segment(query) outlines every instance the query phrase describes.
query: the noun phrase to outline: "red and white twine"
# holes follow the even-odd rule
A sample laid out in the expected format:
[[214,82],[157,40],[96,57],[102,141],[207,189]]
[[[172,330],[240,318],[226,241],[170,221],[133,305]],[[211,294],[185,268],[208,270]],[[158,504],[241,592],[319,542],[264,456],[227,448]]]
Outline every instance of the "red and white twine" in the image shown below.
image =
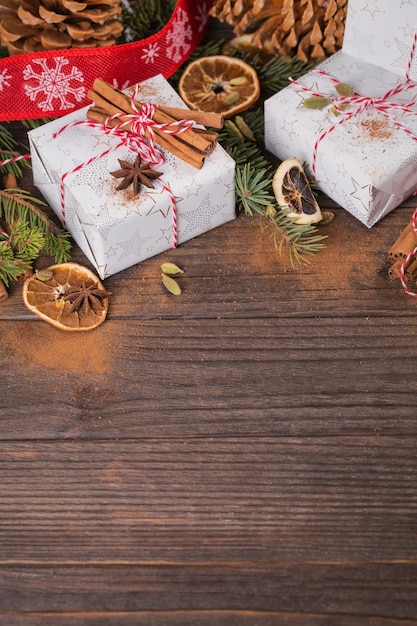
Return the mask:
[[14,157],[0,161],[0,166],[4,166],[21,160],[26,160],[31,158],[31,154],[29,152],[28,154],[22,155],[18,155]]

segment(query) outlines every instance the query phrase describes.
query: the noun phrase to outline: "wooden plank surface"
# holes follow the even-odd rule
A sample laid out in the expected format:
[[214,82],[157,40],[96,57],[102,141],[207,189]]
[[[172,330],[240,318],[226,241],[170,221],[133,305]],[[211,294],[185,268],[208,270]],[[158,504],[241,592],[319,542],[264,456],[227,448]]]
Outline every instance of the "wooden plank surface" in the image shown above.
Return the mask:
[[[387,251],[417,205],[414,197],[370,230],[323,197],[321,205],[335,210],[335,221],[322,230],[329,235],[326,248],[307,264],[292,269],[285,257],[280,258],[256,220],[240,215],[237,220],[106,280],[106,287],[113,292],[108,319],[97,331],[83,335],[62,333],[34,317],[22,304],[20,283],[13,284],[9,299],[0,307],[0,410],[0,624],[7,626],[254,625],[328,626],[417,624],[417,417],[414,372],[416,362],[417,302],[387,278]],[[184,267],[181,297],[172,297],[161,286],[159,265],[167,259]],[[74,249],[74,260],[89,265],[79,250]]]

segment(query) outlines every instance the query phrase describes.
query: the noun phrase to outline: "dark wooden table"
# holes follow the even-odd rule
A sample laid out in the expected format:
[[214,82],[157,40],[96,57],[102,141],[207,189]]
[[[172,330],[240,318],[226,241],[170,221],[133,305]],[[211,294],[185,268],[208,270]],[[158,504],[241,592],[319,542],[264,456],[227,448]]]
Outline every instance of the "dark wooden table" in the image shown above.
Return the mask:
[[[104,281],[113,294],[107,321],[91,334],[62,333],[32,315],[23,305],[20,283],[12,285],[9,298],[0,308],[1,359],[0,478],[0,624],[6,626],[139,626],[192,625],[391,626],[417,624],[417,398],[415,382],[417,355],[417,302],[387,278],[387,251],[406,224],[417,203],[412,198],[370,230],[323,197],[320,205],[334,209],[336,219],[322,231],[329,235],[326,248],[307,264],[292,269],[286,256],[280,258],[256,219],[240,215],[237,220]],[[167,259],[184,267],[181,297],[171,296],[161,285],[160,264]],[[75,247],[73,260],[89,265],[82,253]]]

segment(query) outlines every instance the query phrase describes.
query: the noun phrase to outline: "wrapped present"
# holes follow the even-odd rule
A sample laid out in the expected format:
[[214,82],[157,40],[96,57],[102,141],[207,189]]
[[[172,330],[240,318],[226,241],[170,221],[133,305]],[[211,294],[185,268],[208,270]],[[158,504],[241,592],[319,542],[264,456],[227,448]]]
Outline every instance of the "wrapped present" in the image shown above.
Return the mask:
[[417,0],[408,0],[400,5],[389,0],[365,3],[360,0],[349,0],[344,42],[341,50],[265,102],[265,147],[282,160],[291,157],[296,157],[309,165],[312,174],[321,190],[370,228],[417,189]]
[[[234,161],[218,144],[196,164],[190,164],[152,141],[145,141],[133,127],[133,121],[126,132],[126,125],[95,122],[88,118],[89,110],[101,111],[95,106],[83,108],[64,117],[55,120],[29,132],[34,182],[102,279],[190,239],[235,218]],[[186,107],[175,91],[161,75],[141,82],[137,92],[144,107],[169,107],[173,110]],[[160,129],[163,125],[146,130],[146,135],[160,133],[162,144],[168,137]],[[193,129],[191,120],[188,129],[205,137],[202,126]],[[147,165],[155,155],[157,166]],[[138,150],[143,150],[145,156],[137,160]]]

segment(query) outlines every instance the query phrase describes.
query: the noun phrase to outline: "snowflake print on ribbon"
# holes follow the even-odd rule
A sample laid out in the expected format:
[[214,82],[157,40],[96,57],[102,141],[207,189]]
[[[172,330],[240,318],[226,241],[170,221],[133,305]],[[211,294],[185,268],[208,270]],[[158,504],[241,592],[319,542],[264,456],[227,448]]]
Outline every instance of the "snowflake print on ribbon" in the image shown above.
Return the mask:
[[189,24],[189,19],[187,14],[184,9],[180,8],[172,27],[167,34],[166,38],[167,42],[167,48],[166,53],[168,58],[175,62],[181,61],[182,53],[185,54],[191,49],[191,43],[185,40],[191,40],[193,34],[191,26]]
[[155,42],[156,43],[150,43],[149,46],[144,48],[143,53],[141,57],[145,62],[147,64],[156,62],[155,61],[155,60],[159,55],[160,46]]
[[7,69],[3,69],[0,73],[0,91],[3,91],[4,88],[10,86],[9,79],[13,78],[12,77],[9,73],[8,75]]
[[197,9],[197,13],[195,17],[195,19],[198,24],[198,32],[202,32],[206,25],[208,21],[209,17],[209,10],[205,2],[202,6],[198,6]]
[[[85,86],[72,86],[72,82],[79,83],[84,81],[82,72],[74,66],[70,68],[70,72],[66,73],[63,68],[70,63],[65,57],[58,57],[54,59],[54,67],[48,67],[48,59],[44,58],[38,59],[34,59],[32,63],[40,65],[39,69],[35,68],[28,64],[24,70],[23,77],[27,82],[24,86],[26,94],[31,100],[36,102],[39,97],[45,96],[46,98],[37,102],[38,108],[45,112],[52,111],[56,108],[65,109],[71,109],[74,105],[73,99],[79,103],[85,96]],[[54,103],[57,99],[59,103],[57,108]]]
[[130,81],[127,80],[122,83],[119,84],[119,82],[117,78],[113,78],[112,83],[113,87],[118,90],[123,90],[127,89],[130,85]]

